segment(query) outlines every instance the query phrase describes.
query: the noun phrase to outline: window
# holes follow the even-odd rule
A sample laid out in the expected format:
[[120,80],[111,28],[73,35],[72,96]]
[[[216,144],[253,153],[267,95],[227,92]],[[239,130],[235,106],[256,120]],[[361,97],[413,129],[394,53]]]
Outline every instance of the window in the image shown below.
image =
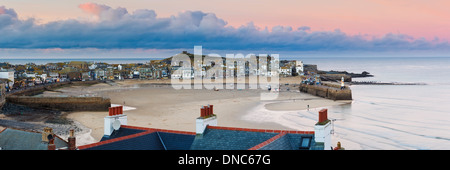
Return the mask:
[[299,149],[309,149],[309,148],[311,144],[312,137],[302,137],[300,140],[300,145]]

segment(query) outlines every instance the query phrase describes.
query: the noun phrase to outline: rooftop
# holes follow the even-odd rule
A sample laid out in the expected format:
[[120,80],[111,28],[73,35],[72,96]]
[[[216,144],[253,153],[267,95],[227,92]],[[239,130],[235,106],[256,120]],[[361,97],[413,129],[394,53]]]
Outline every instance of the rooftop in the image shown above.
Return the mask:
[[200,116],[196,120],[196,132],[190,132],[150,128],[131,126],[127,125],[127,115],[123,114],[123,106],[109,107],[109,116],[105,117],[105,123],[104,136],[100,142],[77,147],[81,150],[322,150],[329,148],[330,138],[329,134],[330,128],[326,109],[319,111],[319,122],[328,122],[326,125],[315,125],[315,131],[309,131],[281,130],[241,128],[217,126],[217,115],[214,114],[213,105],[207,105],[200,108]]
[[100,142],[77,147],[81,150],[298,150],[301,144],[302,139],[309,139],[308,147],[302,149],[321,149],[313,147],[315,144],[313,131],[295,131],[273,130],[257,129],[237,128],[214,126],[208,126],[202,135],[197,135],[193,132],[177,131],[151,128],[147,128],[125,125],[121,125],[120,129],[115,131],[109,136],[103,137]]
[[121,125],[121,127],[119,130],[115,130],[109,137],[104,136],[100,142],[82,146],[77,147],[81,150],[188,150],[194,138],[194,133],[190,132],[176,131],[160,129],[138,127],[125,125]]
[[[19,130],[17,129],[7,128],[1,131],[0,132],[0,150],[47,150],[48,148],[48,142],[43,142],[42,139],[42,133],[38,132]],[[68,147],[68,143],[59,137],[55,135],[56,137],[54,141],[56,148],[61,148]]]

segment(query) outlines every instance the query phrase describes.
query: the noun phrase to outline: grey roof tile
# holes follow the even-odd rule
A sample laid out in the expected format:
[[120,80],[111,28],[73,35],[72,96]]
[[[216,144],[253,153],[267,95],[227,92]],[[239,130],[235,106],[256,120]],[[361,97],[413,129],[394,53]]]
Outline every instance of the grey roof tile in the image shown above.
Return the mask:
[[214,129],[206,128],[203,135],[197,135],[194,140],[190,149],[193,150],[246,150],[251,148],[277,135],[277,133],[255,132],[232,130]]
[[[42,142],[42,134],[38,132],[33,132],[7,128],[0,133],[0,147],[4,150],[47,150],[48,146],[48,142]],[[56,148],[60,148],[68,146],[67,142],[64,141],[57,137],[56,137],[54,141]]]

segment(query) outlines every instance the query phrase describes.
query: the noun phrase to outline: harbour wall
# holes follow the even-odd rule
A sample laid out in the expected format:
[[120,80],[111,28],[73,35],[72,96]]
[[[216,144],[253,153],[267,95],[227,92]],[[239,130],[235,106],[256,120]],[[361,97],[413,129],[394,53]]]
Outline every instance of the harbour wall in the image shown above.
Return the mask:
[[0,111],[1,109],[2,108],[6,101],[6,94],[5,85],[1,83],[0,84]]
[[352,100],[352,95],[351,90],[347,85],[346,88],[341,90],[339,86],[339,88],[333,87],[336,86],[332,84],[328,84],[324,83],[323,85],[313,85],[301,84],[299,88],[301,92],[304,92],[313,95],[333,100]]
[[23,105],[30,107],[52,109],[64,111],[107,111],[111,104],[110,99],[101,97],[51,97],[33,96],[47,90],[52,90],[52,89],[67,85],[89,85],[98,83],[98,81],[78,81],[76,82],[63,82],[52,84],[43,85],[31,87],[17,91],[9,93],[6,97],[6,102]]
[[73,81],[71,82],[61,82],[43,85],[41,85],[30,87],[24,88],[26,89],[15,90],[7,94],[7,96],[15,96],[13,95],[21,96],[25,95],[28,96],[32,96],[43,92],[44,91],[48,90],[52,90],[52,89],[68,85],[90,85],[99,83],[99,81]]
[[101,97],[46,97],[24,96],[8,96],[6,100],[10,103],[12,103],[29,106],[30,107],[40,108],[53,109],[64,111],[107,111],[111,104],[110,99]]

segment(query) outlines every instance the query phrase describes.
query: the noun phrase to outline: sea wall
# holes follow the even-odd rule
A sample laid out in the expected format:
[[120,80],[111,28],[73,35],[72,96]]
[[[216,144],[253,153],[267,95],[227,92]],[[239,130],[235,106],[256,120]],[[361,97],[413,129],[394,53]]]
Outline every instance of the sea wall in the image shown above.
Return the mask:
[[31,87],[27,87],[23,89],[17,90],[15,90],[7,94],[8,96],[21,95],[31,96],[34,95],[41,93],[46,90],[50,90],[56,88],[68,85],[90,85],[95,84],[100,82],[98,81],[72,81],[70,82],[61,82],[49,84],[35,86]]
[[52,89],[67,85],[89,85],[98,83],[98,81],[76,81],[74,82],[62,82],[31,87],[30,87],[9,93],[6,97],[6,102],[18,104],[23,105],[30,107],[39,108],[54,109],[64,111],[107,111],[111,103],[109,98],[97,97],[47,97],[33,96],[40,93],[46,90],[52,90]]
[[0,110],[5,103],[6,101],[6,93],[5,86],[4,84],[0,84]]
[[304,92],[313,95],[329,99],[334,100],[352,100],[352,94],[350,89],[347,85],[345,89],[335,88],[336,87],[327,86],[327,84],[321,85],[313,85],[301,84],[300,87],[299,86],[301,92]]
[[6,98],[7,102],[23,105],[29,106],[30,107],[41,108],[54,109],[64,111],[107,111],[111,104],[110,100],[109,98],[95,97],[45,97],[23,96],[9,96]]

